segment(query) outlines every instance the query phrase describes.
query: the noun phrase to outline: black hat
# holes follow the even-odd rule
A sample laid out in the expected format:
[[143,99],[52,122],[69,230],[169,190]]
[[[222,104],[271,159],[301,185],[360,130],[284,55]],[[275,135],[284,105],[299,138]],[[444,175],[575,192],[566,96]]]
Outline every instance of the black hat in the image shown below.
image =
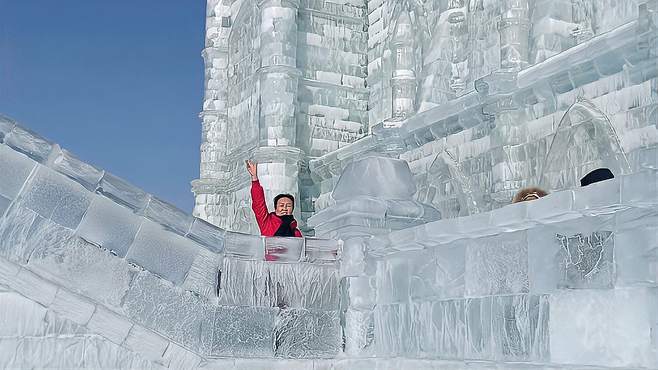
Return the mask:
[[580,180],[581,188],[597,182],[603,181],[614,178],[613,173],[607,168],[600,168],[595,170],[594,170],[589,173]]

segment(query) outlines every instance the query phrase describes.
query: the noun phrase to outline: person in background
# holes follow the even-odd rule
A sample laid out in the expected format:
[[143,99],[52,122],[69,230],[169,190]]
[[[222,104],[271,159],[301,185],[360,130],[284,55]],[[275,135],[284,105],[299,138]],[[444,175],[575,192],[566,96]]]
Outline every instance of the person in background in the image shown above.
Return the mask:
[[534,187],[529,187],[520,190],[513,198],[512,203],[516,203],[528,201],[536,200],[549,194],[540,188]]
[[262,236],[273,237],[271,236],[292,237],[302,237],[302,233],[297,227],[297,223],[293,216],[294,204],[294,197],[289,194],[279,194],[274,199],[275,212],[269,212],[267,206],[263,189],[259,182],[257,171],[257,164],[250,160],[246,160],[245,163],[252,180],[251,187],[252,209],[258,224]]
[[589,173],[583,177],[580,181],[582,187],[590,185],[597,182],[604,181],[609,179],[613,179],[614,177],[613,173],[607,168],[601,168],[594,170]]

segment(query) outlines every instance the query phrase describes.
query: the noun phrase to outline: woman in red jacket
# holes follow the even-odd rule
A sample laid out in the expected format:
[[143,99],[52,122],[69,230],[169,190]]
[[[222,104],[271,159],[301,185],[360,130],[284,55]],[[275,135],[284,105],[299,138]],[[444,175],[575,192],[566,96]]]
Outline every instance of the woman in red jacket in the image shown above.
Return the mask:
[[252,208],[262,236],[302,237],[301,233],[297,227],[297,223],[293,216],[294,204],[294,197],[289,194],[279,194],[274,198],[275,211],[270,213],[267,208],[266,202],[263,189],[259,182],[257,172],[257,164],[247,159],[246,166],[252,180],[251,190],[252,204]]

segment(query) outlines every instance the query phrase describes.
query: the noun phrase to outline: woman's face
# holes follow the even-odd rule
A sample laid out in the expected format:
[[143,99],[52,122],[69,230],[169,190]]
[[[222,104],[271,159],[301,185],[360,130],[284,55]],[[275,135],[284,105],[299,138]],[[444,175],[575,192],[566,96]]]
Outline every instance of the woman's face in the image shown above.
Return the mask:
[[275,214],[278,216],[288,215],[292,215],[294,206],[293,205],[293,201],[290,199],[286,197],[281,197],[278,201],[275,208]]

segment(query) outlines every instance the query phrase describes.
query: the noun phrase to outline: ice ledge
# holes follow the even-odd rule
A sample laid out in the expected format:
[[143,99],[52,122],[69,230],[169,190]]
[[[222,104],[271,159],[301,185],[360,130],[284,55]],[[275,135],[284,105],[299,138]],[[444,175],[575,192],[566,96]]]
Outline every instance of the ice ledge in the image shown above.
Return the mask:
[[562,191],[554,193],[535,201],[512,204],[492,211],[459,218],[445,219],[406,229],[392,232],[390,234],[372,239],[368,245],[369,253],[375,256],[383,256],[411,250],[420,250],[432,246],[446,244],[462,239],[472,239],[530,229],[536,226],[571,221],[599,215],[612,215],[622,211],[637,210],[639,214],[655,214],[658,203],[658,170],[646,170],[640,172],[593,184],[583,188]]

